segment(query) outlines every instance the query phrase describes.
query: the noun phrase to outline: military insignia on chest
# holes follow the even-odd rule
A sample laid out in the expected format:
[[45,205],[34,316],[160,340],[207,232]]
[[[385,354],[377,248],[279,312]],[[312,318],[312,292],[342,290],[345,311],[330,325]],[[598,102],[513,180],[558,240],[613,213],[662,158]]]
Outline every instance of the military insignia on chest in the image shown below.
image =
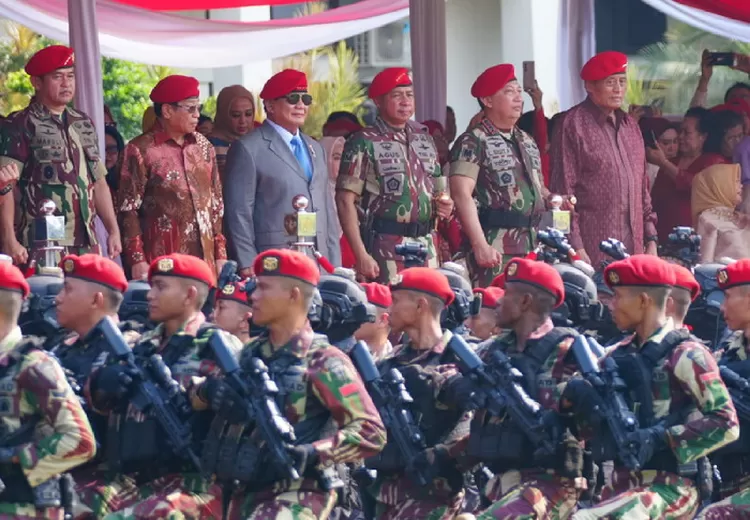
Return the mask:
[[171,272],[174,268],[174,260],[170,258],[162,258],[157,263],[157,271],[163,273]]
[[402,180],[397,176],[393,176],[385,181],[385,192],[389,194],[396,193],[401,191]]

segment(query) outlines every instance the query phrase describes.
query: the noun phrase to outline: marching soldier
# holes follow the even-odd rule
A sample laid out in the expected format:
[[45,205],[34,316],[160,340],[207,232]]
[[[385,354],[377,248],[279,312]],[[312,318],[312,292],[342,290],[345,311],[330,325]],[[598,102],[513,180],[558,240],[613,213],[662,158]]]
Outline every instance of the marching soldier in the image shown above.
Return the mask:
[[[257,277],[257,286],[251,297],[254,322],[268,331],[243,348],[240,358],[240,368],[252,371],[252,359],[259,358],[269,367],[269,376],[280,387],[279,408],[296,432],[298,444],[286,447],[295,462],[300,479],[291,481],[272,467],[264,466],[252,484],[252,493],[242,488],[232,496],[227,518],[258,520],[297,518],[327,518],[337,501],[337,490],[319,483],[324,469],[336,464],[353,463],[379,452],[385,443],[385,431],[378,413],[359,375],[346,354],[331,345],[324,336],[314,334],[308,320],[308,310],[320,277],[319,268],[313,260],[298,251],[272,249],[260,253],[255,259],[253,270]],[[234,404],[244,399],[220,379],[210,378],[197,389],[197,395],[235,424],[249,421]],[[209,437],[206,444],[217,440]]]
[[471,245],[467,259],[471,280],[475,286],[486,287],[512,257],[523,256],[533,249],[535,238],[534,228],[538,225],[545,207],[546,190],[543,183],[540,154],[534,139],[516,126],[523,108],[522,89],[515,77],[514,66],[502,63],[486,70],[474,82],[470,93],[478,100],[482,110],[482,118],[457,139],[451,151],[450,190],[455,201],[458,217]]
[[216,291],[216,302],[213,313],[212,320],[217,326],[238,338],[243,345],[247,344],[251,341],[250,332],[250,320],[252,316],[248,295],[245,291],[245,282],[233,282]]
[[[105,518],[112,519],[159,518],[180,512],[182,518],[221,517],[220,489],[202,478],[191,464],[164,444],[164,436],[153,418],[143,417],[130,403],[123,414],[118,405],[129,395],[132,382],[127,366],[117,363],[100,369],[91,376],[91,405],[99,410],[109,412],[108,452],[125,473],[134,478],[140,489],[140,501],[122,506],[129,489],[123,489],[118,481],[101,483],[96,489],[103,503],[121,502]],[[156,328],[143,334],[133,350],[137,362],[159,354],[176,382],[187,391],[195,415],[193,437],[199,442],[204,434],[199,425],[210,421],[205,403],[196,397],[193,378],[219,375],[221,371],[212,358],[207,343],[214,333],[221,333],[236,356],[241,346],[238,339],[207,324],[201,310],[216,280],[213,270],[205,261],[190,255],[172,254],[156,258],[150,265],[148,278],[151,288],[148,294],[149,318],[158,324]]]
[[[505,267],[505,294],[498,315],[498,325],[504,330],[495,337],[478,345],[478,355],[487,363],[495,350],[505,353],[523,375],[522,386],[528,390],[529,396],[547,410],[556,410],[561,389],[578,368],[568,355],[574,338],[572,330],[554,327],[551,317],[552,310],[563,303],[565,295],[563,282],[558,272],[547,264],[526,259],[513,259]],[[471,433],[465,448],[472,460],[481,460],[496,476],[485,486],[484,497],[492,505],[477,518],[486,519],[545,518],[554,520],[568,518],[576,508],[581,486],[580,449],[574,441],[565,453],[556,453],[543,462],[534,458],[536,448],[528,441],[523,430],[508,417],[493,416],[481,408],[475,414],[471,427]],[[446,401],[465,405],[474,389],[474,383],[469,377],[459,377],[450,382],[446,391]],[[467,514],[459,518],[473,518]]]
[[428,248],[428,267],[438,266],[435,241],[436,217],[449,218],[453,209],[453,202],[447,194],[446,182],[441,170],[435,145],[426,127],[410,121],[415,109],[413,86],[406,68],[390,68],[378,73],[369,88],[369,97],[375,101],[379,114],[375,124],[355,134],[347,140],[341,163],[337,184],[336,201],[343,232],[356,257],[356,272],[367,280],[385,283],[405,267],[396,254],[394,246],[407,242],[420,242]]
[[[0,409],[0,420],[4,443],[0,448],[0,479],[5,490],[0,491],[0,519],[49,519],[62,520],[65,514],[60,499],[60,475],[93,458],[96,451],[94,435],[80,402],[72,390],[59,364],[31,340],[24,341],[17,323],[23,301],[29,295],[29,287],[21,272],[8,262],[0,262],[0,386],[3,405]],[[44,502],[56,494],[58,503]]]
[[389,314],[392,303],[392,298],[390,289],[388,286],[372,282],[361,283],[367,295],[368,302],[375,307],[376,315],[375,323],[363,323],[355,333],[355,339],[363,341],[367,344],[376,363],[384,360],[391,356],[393,352],[393,347],[389,339],[391,331],[389,320]]
[[[627,259],[614,262],[604,270],[605,283],[614,290],[613,317],[619,329],[634,331],[632,335],[614,345],[608,353],[617,363],[619,373],[625,383],[641,429],[629,433],[632,442],[638,449],[637,458],[642,470],[630,469],[617,459],[610,479],[601,490],[602,501],[588,509],[583,509],[572,515],[575,520],[585,520],[605,517],[622,519],[659,518],[667,519],[690,518],[696,513],[699,503],[699,489],[694,472],[680,474],[680,470],[739,438],[738,418],[727,389],[721,379],[716,362],[709,351],[697,340],[690,337],[686,331],[675,330],[672,320],[666,317],[666,303],[671,289],[676,283],[675,274],[667,263],[656,256],[634,255]],[[582,417],[579,403],[590,402],[582,391],[577,395],[568,395],[569,383],[561,401],[561,411],[568,411],[570,402],[577,418],[589,423],[586,417]]]
[[481,308],[478,314],[469,317],[466,323],[473,336],[483,341],[498,334],[501,330],[498,324],[498,317],[505,291],[497,287],[490,287],[484,288],[477,288],[473,289],[474,296],[481,298]]
[[[34,97],[27,108],[14,114],[0,125],[0,169],[14,163],[20,172],[20,215],[15,215],[15,204],[3,204],[0,213],[2,248],[18,264],[25,264],[36,240],[34,219],[41,213],[42,202],[48,198],[56,204],[56,214],[65,216],[65,239],[58,243],[72,253],[100,252],[95,232],[95,216],[100,217],[109,235],[107,249],[109,256],[118,256],[122,249],[120,235],[109,189],[105,177],[107,172],[98,147],[97,133],[90,118],[86,114],[67,107],[75,94],[74,54],[71,48],[59,45],[54,45],[41,50],[30,59],[25,68],[35,89]],[[18,229],[14,229],[14,219],[19,223]]]
[[[434,400],[443,385],[454,372],[452,365],[448,366],[446,347],[453,336],[451,332],[440,327],[440,314],[454,299],[454,293],[445,275],[434,269],[415,267],[402,271],[391,286],[392,300],[390,319],[394,332],[407,334],[408,343],[397,346],[394,355],[379,365],[378,370],[383,374],[395,367],[403,374],[406,388],[415,400],[413,409],[420,411],[416,420],[428,447],[421,455],[422,459],[415,465],[430,469],[427,473],[436,475],[423,489],[402,470],[378,471],[378,478],[365,491],[376,501],[375,517],[381,520],[416,518],[451,519],[460,511],[464,496],[463,475],[450,455],[451,447],[462,440],[468,428],[468,416],[456,409],[447,410]],[[382,462],[393,460],[398,453],[395,442],[387,445],[381,456]],[[367,465],[378,470],[377,463]]]

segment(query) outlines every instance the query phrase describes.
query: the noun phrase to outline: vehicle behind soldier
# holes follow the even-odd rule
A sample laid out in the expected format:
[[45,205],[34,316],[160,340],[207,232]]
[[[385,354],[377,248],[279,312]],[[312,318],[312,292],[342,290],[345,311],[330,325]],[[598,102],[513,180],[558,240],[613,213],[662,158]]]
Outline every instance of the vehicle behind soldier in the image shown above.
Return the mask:
[[114,519],[164,518],[176,514],[181,518],[219,518],[221,514],[221,489],[200,476],[199,469],[186,457],[190,449],[195,453],[206,435],[205,429],[213,416],[206,403],[196,397],[195,378],[220,375],[221,371],[212,357],[207,344],[214,334],[220,334],[235,357],[241,347],[238,339],[207,324],[200,310],[215,282],[213,270],[201,259],[188,255],[174,254],[156,258],[149,267],[148,278],[151,288],[148,294],[149,318],[158,324],[156,328],[143,334],[133,349],[134,366],[142,372],[152,374],[151,368],[160,359],[171,372],[170,385],[177,385],[178,391],[168,400],[175,405],[178,420],[183,421],[191,443],[178,453],[171,445],[159,417],[142,414],[132,397],[141,379],[133,373],[134,367],[122,363],[110,363],[91,375],[91,406],[109,416],[109,428],[107,438],[107,465],[136,482],[140,493],[134,504],[130,497],[132,490],[121,485],[122,478],[101,481],[92,487],[100,503],[108,504],[112,512],[103,518]]
[[[605,281],[614,291],[613,318],[620,330],[634,331],[632,335],[614,345],[607,353],[615,362],[627,388],[626,398],[637,419],[638,429],[626,433],[630,463],[621,459],[622,450],[618,450],[613,472],[601,490],[602,501],[588,509],[579,510],[573,517],[577,520],[600,518],[636,519],[645,518],[681,519],[694,517],[700,504],[698,480],[704,457],[739,438],[737,415],[726,387],[721,379],[716,362],[704,345],[683,330],[675,330],[673,321],[666,316],[667,299],[676,282],[675,273],[666,262],[654,256],[636,255],[613,263],[605,269]],[[587,380],[582,384],[568,383],[561,400],[561,413],[572,413],[577,427],[590,433],[589,445],[595,453],[604,453],[605,459],[612,459],[613,451],[595,449],[605,444],[610,432],[591,404],[597,401]]]
[[0,492],[0,519],[37,519],[62,520],[71,504],[66,501],[68,480],[63,485],[63,474],[92,459],[97,451],[94,434],[79,400],[71,388],[60,365],[32,339],[24,339],[17,324],[23,301],[28,296],[29,287],[22,273],[10,263],[0,261],[0,389],[0,397],[5,405],[0,413],[0,427],[2,434],[0,449],[0,478],[5,488]]
[[442,330],[440,324],[441,313],[455,298],[446,276],[433,268],[415,267],[402,271],[391,286],[392,300],[390,320],[393,331],[407,334],[408,343],[397,346],[393,355],[378,366],[380,373],[385,374],[395,367],[402,373],[407,391],[414,398],[415,421],[425,440],[427,448],[418,457],[414,467],[419,468],[426,484],[420,487],[412,473],[407,472],[406,461],[395,443],[390,442],[379,458],[367,461],[367,466],[378,471],[377,479],[365,492],[375,500],[375,519],[386,520],[419,518],[452,519],[460,510],[463,498],[463,475],[450,455],[450,449],[468,433],[468,416],[457,409],[447,410],[435,400],[444,383],[455,370],[452,365],[446,365],[446,346],[453,336],[451,332]]
[[[717,281],[724,294],[722,309],[728,327],[735,331],[721,348],[719,364],[721,369],[729,369],[745,380],[750,378],[750,347],[747,339],[750,335],[750,260],[740,260],[719,271],[717,275]],[[747,412],[747,407],[738,405],[737,410],[740,423],[740,439],[718,450],[710,459],[716,464],[722,477],[721,488],[718,492],[719,500],[701,511],[697,518],[704,520],[710,520],[728,518],[744,518],[750,515],[750,487],[747,477],[750,466],[750,444],[748,434],[750,430],[750,416]],[[747,403],[747,395],[740,394],[741,399]],[[737,391],[731,388],[729,393]]]
[[[549,431],[549,440],[557,450],[538,457],[540,446],[533,443],[522,427],[506,414],[494,415],[489,404],[478,407],[471,425],[471,435],[463,448],[472,460],[483,462],[496,476],[483,489],[485,503],[490,505],[477,517],[489,519],[534,518],[565,519],[575,510],[581,489],[581,447],[568,433],[561,444],[562,434],[554,413],[558,403],[560,388],[578,368],[568,355],[573,339],[571,330],[553,327],[550,312],[564,302],[564,288],[562,280],[554,268],[544,263],[525,259],[512,259],[505,268],[505,293],[498,317],[498,324],[504,331],[478,346],[477,353],[486,364],[491,364],[494,353],[499,352],[507,356],[522,375],[521,385],[528,390],[529,397],[534,400],[545,410],[545,429]],[[472,377],[462,376],[450,381],[445,399],[455,405],[469,406],[471,394],[479,391]],[[458,517],[469,520],[471,514]]]
[[[268,377],[280,388],[275,400],[283,418],[294,427],[295,441],[286,443],[281,455],[290,459],[292,467],[283,467],[268,450],[268,441],[259,427],[246,427],[255,421],[248,414],[249,403],[229,379],[210,378],[198,388],[197,394],[217,412],[205,445],[217,447],[211,453],[220,454],[228,449],[246,447],[230,460],[210,459],[206,464],[218,472],[217,478],[224,486],[225,516],[229,519],[244,520],[248,519],[327,518],[338,500],[335,465],[356,462],[380,451],[387,440],[381,419],[356,370],[345,353],[331,345],[325,336],[314,334],[308,320],[308,310],[320,277],[319,269],[313,260],[295,250],[266,250],[256,257],[253,268],[258,283],[251,295],[253,322],[267,331],[243,348],[240,358],[240,378],[245,381],[254,374],[260,361],[268,367]],[[291,470],[297,471],[299,478],[287,478]],[[241,456],[249,451],[255,454],[248,459]],[[265,441],[259,450],[259,438]]]
[[375,307],[375,321],[371,323],[363,323],[355,333],[355,339],[366,343],[375,361],[378,362],[385,360],[393,354],[393,347],[389,339],[391,333],[390,320],[390,308],[392,304],[392,298],[390,288],[387,286],[373,282],[361,283],[367,295],[368,302]]

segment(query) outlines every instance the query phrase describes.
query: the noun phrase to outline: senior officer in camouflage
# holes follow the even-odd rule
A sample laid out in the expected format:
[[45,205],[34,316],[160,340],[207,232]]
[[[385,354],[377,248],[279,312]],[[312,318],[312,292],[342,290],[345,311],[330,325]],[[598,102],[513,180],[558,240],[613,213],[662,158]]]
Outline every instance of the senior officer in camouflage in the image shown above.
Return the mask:
[[[90,487],[90,493],[100,496],[87,501],[102,508],[94,514],[109,519],[161,518],[180,513],[180,517],[193,519],[221,516],[220,489],[201,478],[196,469],[165,445],[163,436],[152,418],[145,418],[129,404],[123,413],[121,405],[130,393],[126,367],[120,364],[110,364],[91,375],[91,406],[102,412],[108,412],[110,417],[107,439],[108,465],[120,465],[121,471],[138,486],[139,494],[134,497],[130,484],[123,485],[123,479],[103,480]],[[151,288],[148,294],[149,318],[158,324],[155,329],[143,334],[133,350],[137,363],[154,354],[159,354],[180,386],[187,391],[193,408],[192,435],[199,442],[206,433],[201,429],[210,422],[210,414],[205,403],[195,395],[195,378],[221,374],[206,344],[217,329],[207,324],[201,309],[215,281],[213,270],[205,261],[189,255],[173,254],[156,258],[150,266],[148,277]],[[239,340],[224,332],[220,332],[237,355],[241,347]],[[131,441],[134,437],[139,439],[137,445]]]
[[0,492],[0,519],[34,519],[63,520],[64,512],[60,507],[36,508],[33,502],[33,488],[92,459],[96,452],[94,434],[80,402],[73,392],[59,364],[45,352],[24,341],[17,323],[23,300],[29,294],[29,287],[21,272],[8,262],[0,262],[0,389],[0,423],[4,436],[24,428],[25,424],[35,424],[27,438],[13,440],[11,445],[0,448],[0,478],[5,485],[4,491]]
[[450,179],[450,191],[455,201],[458,217],[471,245],[467,260],[471,279],[475,286],[486,287],[512,257],[525,255],[534,248],[535,231],[545,207],[545,198],[548,193],[543,183],[540,154],[534,139],[516,126],[523,109],[522,89],[515,77],[513,65],[501,64],[485,70],[474,82],[470,92],[479,102],[484,116],[456,140],[451,152]]
[[[568,355],[573,341],[570,329],[554,328],[551,316],[552,310],[562,304],[565,298],[564,285],[559,273],[547,264],[526,259],[512,259],[505,268],[505,293],[498,317],[498,325],[504,330],[497,336],[480,344],[477,349],[479,356],[486,362],[490,360],[493,351],[498,350],[508,355],[523,375],[523,385],[531,397],[547,410],[556,410],[561,389],[578,368]],[[580,452],[576,444],[542,462],[534,458],[535,447],[528,442],[522,430],[508,417],[493,417],[485,410],[477,410],[471,426],[471,435],[463,447],[471,458],[485,463],[496,474],[485,487],[484,496],[492,505],[477,518],[486,519],[522,519],[543,518],[554,520],[567,518],[575,510],[581,486],[579,466],[565,467],[565,459],[580,460]],[[466,403],[474,385],[470,379],[461,377],[449,383],[445,398],[454,403]]]
[[[390,319],[393,332],[407,334],[409,342],[395,347],[394,355],[380,364],[378,368],[382,375],[395,367],[403,374],[406,388],[414,399],[415,419],[428,447],[416,465],[435,469],[435,478],[423,488],[409,478],[404,470],[394,470],[391,463],[386,471],[378,468],[378,460],[368,462],[368,466],[378,470],[378,479],[364,491],[376,501],[375,516],[378,520],[403,520],[416,518],[451,519],[460,511],[464,495],[462,474],[449,454],[452,446],[461,441],[468,431],[469,416],[457,409],[445,410],[435,399],[444,384],[456,370],[449,362],[446,348],[453,335],[450,331],[441,330],[440,314],[454,300],[454,293],[445,275],[432,268],[416,267],[402,271],[391,286],[392,300]],[[389,443],[383,453],[380,462],[384,464],[399,456],[395,443]]]
[[[227,517],[231,519],[253,520],[327,518],[337,501],[336,489],[327,489],[318,482],[321,469],[333,465],[357,462],[380,451],[386,442],[385,429],[378,413],[359,375],[346,354],[331,345],[325,336],[314,334],[308,320],[309,307],[320,278],[319,268],[313,260],[298,251],[273,249],[260,253],[255,259],[253,270],[257,277],[257,285],[251,296],[253,321],[268,331],[243,348],[240,358],[240,366],[244,371],[250,369],[252,358],[260,358],[269,368],[269,376],[281,389],[279,409],[297,431],[297,445],[288,447],[301,478],[293,481],[275,477],[271,467],[266,467],[262,473],[265,482],[255,482],[252,492],[241,488],[232,496]],[[217,410],[241,397],[219,380],[210,378],[196,390],[198,395]],[[300,432],[312,430],[312,439]],[[313,427],[317,424],[327,424],[333,428]]]
[[[750,337],[750,260],[744,259],[729,265],[717,273],[717,281],[725,296],[722,309],[728,327],[735,331],[724,345],[719,365],[725,365],[744,378],[750,377],[748,337]],[[740,417],[741,425],[740,440],[719,450],[711,459],[718,467],[722,477],[722,484],[719,492],[720,500],[701,511],[697,518],[701,520],[709,520],[729,518],[746,518],[750,513],[750,483],[747,478],[750,465],[750,447],[747,442],[747,418]]]
[[[671,289],[676,283],[674,272],[664,260],[652,255],[634,255],[627,259],[611,263],[604,271],[605,281],[614,291],[613,318],[619,329],[635,331],[633,335],[612,346],[608,353],[616,361],[641,428],[629,435],[639,449],[638,458],[644,470],[631,470],[616,459],[611,479],[602,489],[602,501],[588,509],[579,510],[572,517],[577,520],[601,518],[633,519],[650,518],[676,519],[690,518],[696,513],[699,503],[699,492],[694,478],[678,474],[678,468],[695,461],[736,440],[739,436],[738,418],[727,389],[721,379],[716,362],[704,345],[680,331],[675,331],[673,323],[666,315],[666,302]],[[561,400],[561,410],[567,410],[567,388]],[[576,414],[578,424],[585,427],[585,419]],[[645,380],[650,367],[651,377]]]
[[391,331],[390,322],[390,308],[392,304],[392,295],[389,287],[385,285],[372,282],[361,283],[367,295],[368,302],[375,306],[376,316],[375,322],[362,324],[354,335],[355,339],[366,343],[375,361],[378,362],[385,360],[393,354],[393,347],[389,339]]
[[248,295],[245,291],[245,282],[233,282],[216,291],[216,301],[212,316],[212,322],[222,329],[237,337],[244,346],[251,341],[250,330],[250,321],[252,314]]
[[[98,147],[97,133],[90,118],[86,114],[67,107],[75,95],[74,51],[66,46],[54,45],[41,50],[30,59],[25,68],[35,89],[35,95],[28,107],[12,115],[0,127],[0,168],[14,163],[20,171],[20,215],[15,215],[15,204],[2,204],[0,212],[0,233],[3,251],[12,257],[17,264],[25,264],[29,259],[29,249],[34,248],[35,236],[34,219],[40,214],[42,201],[50,198],[56,205],[56,214],[65,216],[65,239],[57,242],[71,253],[100,252],[95,232],[95,216],[100,217],[109,235],[107,249],[111,257],[119,255],[122,249],[121,240],[110,192],[105,177],[107,172]],[[14,228],[14,218],[18,223],[19,228]]]
[[337,182],[336,202],[342,230],[356,257],[356,272],[367,280],[385,283],[405,267],[396,254],[395,246],[409,241],[423,243],[428,249],[428,267],[437,267],[435,218],[449,218],[453,209],[453,201],[446,195],[447,188],[433,140],[425,126],[410,121],[415,109],[412,81],[406,68],[390,68],[381,72],[374,78],[369,90],[369,97],[374,100],[379,112],[374,126],[363,129],[348,139],[344,150]]

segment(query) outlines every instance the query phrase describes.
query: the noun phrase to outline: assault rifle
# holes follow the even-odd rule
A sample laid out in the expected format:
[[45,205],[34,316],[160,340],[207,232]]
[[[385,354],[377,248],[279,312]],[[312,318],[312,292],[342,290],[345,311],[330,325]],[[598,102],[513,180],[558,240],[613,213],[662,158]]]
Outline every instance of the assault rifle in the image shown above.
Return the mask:
[[142,413],[151,417],[160,425],[175,455],[182,457],[186,456],[200,472],[200,461],[192,446],[192,433],[190,425],[183,418],[190,414],[191,408],[179,385],[172,377],[170,370],[159,355],[155,354],[146,359],[141,368],[136,364],[132,350],[127,344],[120,330],[110,317],[105,317],[96,326],[103,336],[104,340],[115,359],[128,367],[128,375],[133,379],[130,403]]
[[456,355],[461,372],[475,381],[478,387],[477,396],[481,401],[481,407],[485,408],[494,416],[500,416],[507,412],[516,425],[524,432],[541,455],[551,455],[555,453],[557,442],[544,427],[542,423],[542,406],[529,396],[520,384],[522,373],[513,366],[509,357],[504,353],[496,349],[491,352],[489,363],[485,363],[460,336],[454,335],[448,344],[448,348]]
[[730,368],[723,365],[719,367],[721,377],[729,391],[733,403],[737,411],[738,416],[744,420],[750,420],[750,382],[746,379]]
[[417,456],[426,449],[426,443],[423,435],[416,424],[408,407],[414,400],[405,388],[403,376],[397,369],[393,368],[382,377],[378,371],[366,343],[359,341],[353,348],[350,354],[353,363],[361,376],[372,399],[381,416],[387,429],[389,440],[394,442],[405,464],[407,474],[420,486],[425,486],[432,482],[433,478],[429,473],[429,469],[416,464]]
[[[580,334],[575,339],[572,345],[572,350],[583,377],[593,388],[599,398],[594,411],[600,418],[606,422],[615,444],[618,458],[628,467],[637,470],[641,468],[637,453],[637,446],[631,442],[629,434],[638,430],[638,422],[636,417],[630,410],[623,396],[626,385],[618,374],[616,362],[610,358],[603,358],[603,348],[593,339]],[[605,360],[600,368],[600,358]],[[572,380],[568,385],[575,384]]]
[[274,398],[279,392],[277,385],[270,379],[267,367],[260,358],[251,358],[249,371],[241,369],[221,333],[217,331],[213,333],[208,342],[218,365],[224,373],[224,381],[242,398],[248,417],[253,421],[273,460],[289,479],[297,481],[300,477],[293,458],[286,448],[287,445],[293,445],[296,440],[294,429],[285,417],[281,414]]
[[427,248],[424,244],[413,242],[408,242],[410,243],[400,244],[395,246],[395,254],[404,257],[404,264],[405,268],[425,266],[428,254]]

